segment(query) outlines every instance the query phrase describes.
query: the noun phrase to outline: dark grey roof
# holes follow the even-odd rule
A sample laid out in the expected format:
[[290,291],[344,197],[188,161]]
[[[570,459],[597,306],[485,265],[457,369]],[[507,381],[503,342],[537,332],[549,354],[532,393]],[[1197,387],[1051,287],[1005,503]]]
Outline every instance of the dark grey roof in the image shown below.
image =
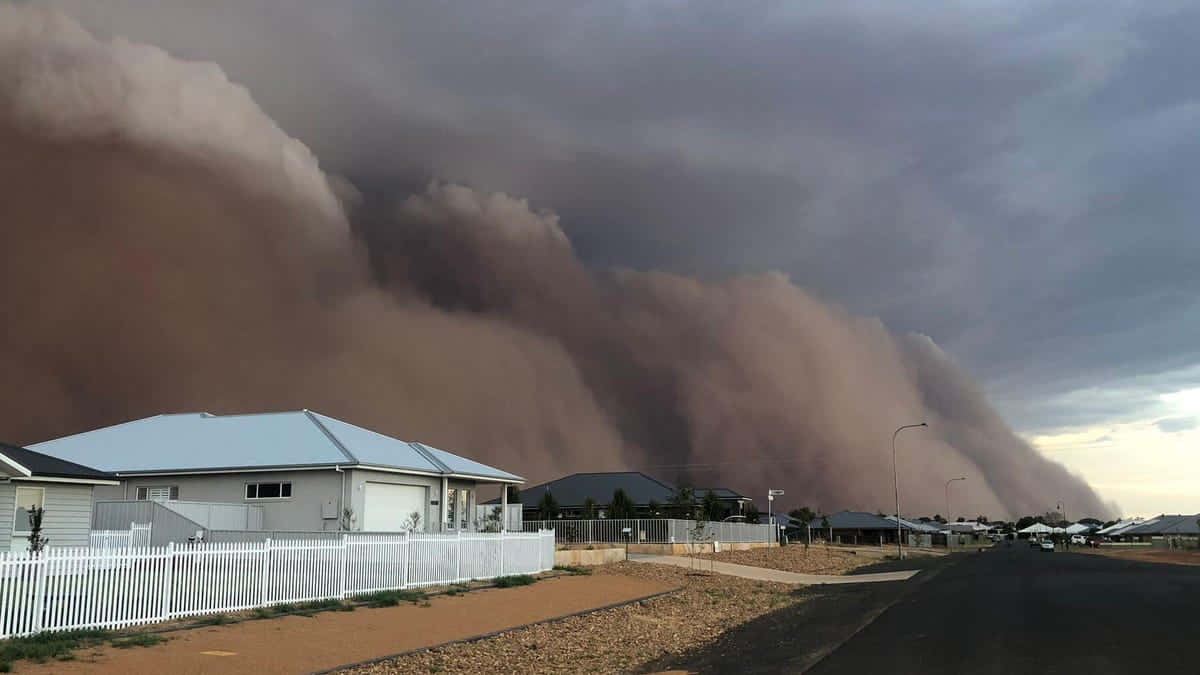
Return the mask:
[[14,462],[29,470],[34,476],[105,480],[115,480],[113,475],[93,468],[40,453],[21,447],[0,442],[0,453]]
[[751,499],[731,489],[718,487],[716,488],[695,488],[695,493],[698,498],[702,498],[706,493],[711,492],[715,494],[718,499],[723,500],[732,500],[734,501],[745,500]]
[[[524,489],[520,491],[520,501],[525,508],[532,509],[537,507],[548,489],[560,507],[569,508],[581,507],[589,496],[598,506],[609,503],[615,490],[621,488],[636,505],[644,506],[652,500],[665,505],[674,490],[674,486],[650,477],[640,472],[604,472],[600,473],[578,473]],[[498,499],[488,503],[500,503]]]
[[[897,527],[895,521],[887,519],[871,513],[863,512],[844,511],[826,516],[830,527],[835,530],[844,529],[873,530],[893,530]],[[821,517],[816,517],[811,523],[812,528],[823,528]]]
[[1121,532],[1122,535],[1165,535],[1200,534],[1200,526],[1197,522],[1200,514],[1184,515],[1171,515],[1163,514],[1146,522]]

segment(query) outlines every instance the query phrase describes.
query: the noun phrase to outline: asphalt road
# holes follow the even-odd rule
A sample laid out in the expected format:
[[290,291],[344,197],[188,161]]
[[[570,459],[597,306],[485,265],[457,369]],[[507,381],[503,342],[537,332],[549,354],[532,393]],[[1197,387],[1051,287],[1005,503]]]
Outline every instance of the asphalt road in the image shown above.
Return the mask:
[[[920,563],[929,569],[911,581],[804,590],[813,597],[798,606],[770,614],[729,633],[709,648],[659,664],[702,672],[807,672],[817,675],[876,673],[1200,673],[1200,567],[1131,562],[1088,554],[1036,551],[1019,542],[978,554],[962,554]],[[876,619],[854,635],[868,616]]]

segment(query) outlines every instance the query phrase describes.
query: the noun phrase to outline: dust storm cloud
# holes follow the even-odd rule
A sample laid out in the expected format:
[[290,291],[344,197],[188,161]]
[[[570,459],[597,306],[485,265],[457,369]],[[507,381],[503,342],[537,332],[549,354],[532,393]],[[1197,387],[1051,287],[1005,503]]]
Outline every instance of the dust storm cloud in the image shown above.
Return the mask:
[[926,337],[893,334],[878,320],[855,316],[810,295],[778,273],[704,280],[656,270],[595,269],[580,262],[554,213],[511,196],[438,181],[422,192],[362,198],[345,180],[327,175],[307,147],[285,134],[217,64],[179,61],[161,50],[120,40],[99,41],[62,14],[0,4],[0,219],[0,295],[7,321],[0,347],[0,436],[26,444],[159,412],[194,410],[225,412],[311,408],[397,436],[445,447],[541,481],[571,471],[635,468],[698,485],[725,485],[756,496],[777,485],[811,506],[889,511],[891,431],[899,424],[927,419],[931,428],[901,436],[901,483],[907,512],[940,512],[943,480],[961,474],[972,481],[963,511],[1001,517],[1042,511],[1055,500],[1068,499],[1074,512],[1107,515],[1111,509],[1085,483],[1033,451],[993,412],[969,377]]

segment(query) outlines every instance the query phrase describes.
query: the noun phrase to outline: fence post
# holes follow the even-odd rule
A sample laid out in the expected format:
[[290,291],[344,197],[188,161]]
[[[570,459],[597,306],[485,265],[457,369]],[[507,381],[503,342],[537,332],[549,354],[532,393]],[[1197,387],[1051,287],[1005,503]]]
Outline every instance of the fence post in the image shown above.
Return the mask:
[[498,576],[504,576],[504,547],[505,537],[504,532],[501,532],[499,543],[500,548],[499,553],[499,572]]
[[262,561],[260,568],[261,596],[261,605],[265,606],[269,603],[270,569],[271,543],[271,538],[267,537],[264,542]]
[[456,533],[456,569],[454,582],[458,582],[461,577],[461,567],[462,547],[461,528]]
[[408,573],[411,557],[411,533],[405,533],[403,542],[404,554],[403,558],[404,564],[402,574],[402,588],[407,589],[408,587]]
[[341,537],[341,560],[339,576],[340,598],[346,597],[346,585],[347,569],[349,554],[347,536],[343,533]]
[[173,589],[173,575],[175,558],[174,554],[175,550],[175,542],[169,542],[167,546],[165,557],[165,565],[160,612],[164,621],[170,619]]
[[44,598],[48,563],[45,551],[32,554],[37,562],[34,605],[33,616],[30,628],[33,633],[39,632],[43,629],[44,623]]

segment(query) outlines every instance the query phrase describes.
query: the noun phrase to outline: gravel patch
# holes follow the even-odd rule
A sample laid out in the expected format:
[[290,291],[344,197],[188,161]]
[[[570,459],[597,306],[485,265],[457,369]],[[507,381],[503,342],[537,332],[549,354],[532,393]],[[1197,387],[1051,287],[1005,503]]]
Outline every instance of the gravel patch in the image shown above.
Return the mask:
[[636,672],[646,664],[708,645],[724,632],[771,611],[804,601],[791,585],[755,581],[664,566],[623,562],[594,568],[594,575],[614,574],[666,582],[681,589],[677,592],[637,603],[554,622],[510,631],[478,642],[451,645],[345,671],[358,675],[387,673],[546,672],[561,673]]
[[751,549],[743,551],[723,551],[715,554],[709,553],[696,555],[698,559],[714,559],[718,561],[766,568],[790,572],[812,574],[841,575],[860,567],[877,563],[879,559],[866,556],[860,556],[848,551],[827,548],[822,546],[812,546],[807,549],[801,545],[790,545],[785,547]]

